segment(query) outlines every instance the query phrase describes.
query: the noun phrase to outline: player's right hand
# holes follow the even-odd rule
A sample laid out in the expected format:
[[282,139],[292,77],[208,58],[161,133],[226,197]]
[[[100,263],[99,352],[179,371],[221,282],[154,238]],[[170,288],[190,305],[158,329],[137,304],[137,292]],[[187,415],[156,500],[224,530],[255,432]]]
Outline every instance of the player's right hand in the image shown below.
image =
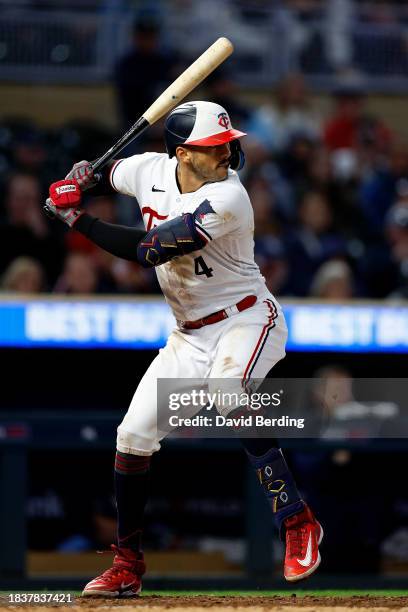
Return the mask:
[[94,172],[91,162],[84,160],[77,163],[76,162],[71,170],[67,175],[65,179],[75,179],[80,187],[81,191],[84,191],[93,187],[96,186],[100,179],[100,174]]

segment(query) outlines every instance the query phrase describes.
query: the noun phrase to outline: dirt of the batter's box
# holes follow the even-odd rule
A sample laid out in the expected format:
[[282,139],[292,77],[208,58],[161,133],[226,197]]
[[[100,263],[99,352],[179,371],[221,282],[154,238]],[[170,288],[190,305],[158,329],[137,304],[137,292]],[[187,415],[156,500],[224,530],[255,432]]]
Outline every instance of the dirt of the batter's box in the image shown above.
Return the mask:
[[171,596],[151,595],[134,598],[111,599],[99,598],[76,598],[71,605],[11,605],[0,595],[0,612],[16,612],[22,608],[26,609],[30,608],[31,612],[95,612],[99,609],[104,612],[116,612],[120,607],[122,612],[133,612],[138,608],[143,612],[162,612],[170,608],[174,612],[206,612],[210,607],[215,612],[247,612],[250,607],[252,612],[349,612],[361,610],[376,612],[388,612],[388,610],[408,612],[408,597],[404,596],[389,597],[371,596],[330,597],[326,596],[288,594],[287,596],[198,596]]
[[372,609],[378,607],[393,609],[408,608],[408,597],[361,596],[339,597],[322,597],[310,595],[298,596],[295,594],[286,596],[204,596],[168,596],[152,595],[131,599],[116,599],[78,598],[75,603],[82,608],[96,608],[102,605],[114,607],[131,604],[135,607],[186,608],[196,608],[229,607],[233,608],[252,607],[261,607],[266,610],[280,606],[315,607],[325,607],[329,608],[340,607],[348,608],[353,607]]

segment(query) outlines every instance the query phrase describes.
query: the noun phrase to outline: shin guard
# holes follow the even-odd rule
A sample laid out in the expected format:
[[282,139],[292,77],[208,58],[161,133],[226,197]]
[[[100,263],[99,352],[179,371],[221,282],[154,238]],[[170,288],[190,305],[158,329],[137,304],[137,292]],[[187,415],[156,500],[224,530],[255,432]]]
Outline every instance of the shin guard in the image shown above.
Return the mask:
[[255,468],[258,479],[267,497],[272,509],[281,539],[283,535],[283,522],[289,517],[294,515],[303,510],[304,504],[299,494],[293,477],[284,458],[281,450],[277,448],[271,448],[268,452],[261,456],[255,456],[247,453],[252,466]]

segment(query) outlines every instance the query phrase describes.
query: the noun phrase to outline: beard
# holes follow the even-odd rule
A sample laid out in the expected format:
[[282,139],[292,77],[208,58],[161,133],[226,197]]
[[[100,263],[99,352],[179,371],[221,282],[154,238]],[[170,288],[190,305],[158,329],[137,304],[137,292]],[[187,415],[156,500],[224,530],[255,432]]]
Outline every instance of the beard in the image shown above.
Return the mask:
[[211,169],[207,167],[198,160],[190,160],[192,170],[198,180],[205,182],[214,182],[221,181],[226,179],[228,175],[228,166],[218,166]]

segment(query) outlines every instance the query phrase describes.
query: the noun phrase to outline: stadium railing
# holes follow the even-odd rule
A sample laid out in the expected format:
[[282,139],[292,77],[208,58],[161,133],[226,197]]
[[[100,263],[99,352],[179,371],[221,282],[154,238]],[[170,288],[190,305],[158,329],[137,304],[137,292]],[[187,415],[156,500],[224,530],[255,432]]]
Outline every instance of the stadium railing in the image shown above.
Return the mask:
[[[339,69],[347,69],[366,90],[396,92],[406,91],[408,87],[408,49],[406,43],[406,23],[399,19],[397,9],[393,20],[382,23],[368,20],[357,14],[336,28],[322,9],[304,20],[289,9],[258,5],[252,12],[241,1],[221,6],[216,19],[206,27],[197,28],[195,22],[200,16],[177,10],[170,2],[161,18],[165,21],[163,44],[176,45],[182,40],[186,61],[202,52],[217,36],[229,36],[235,44],[236,50],[228,64],[240,84],[246,87],[269,87],[290,72],[299,71],[304,73],[314,88],[326,90],[335,87],[339,77]],[[11,3],[2,1],[0,5],[2,16],[0,23],[0,80],[15,82],[80,83],[103,83],[110,79],[114,62],[129,47],[133,14],[125,4],[109,2],[103,5],[88,3],[80,9],[76,3],[70,8],[54,10],[21,6],[16,10],[10,9]],[[348,65],[339,66],[340,56],[348,57]],[[197,33],[191,37],[192,29]]]

